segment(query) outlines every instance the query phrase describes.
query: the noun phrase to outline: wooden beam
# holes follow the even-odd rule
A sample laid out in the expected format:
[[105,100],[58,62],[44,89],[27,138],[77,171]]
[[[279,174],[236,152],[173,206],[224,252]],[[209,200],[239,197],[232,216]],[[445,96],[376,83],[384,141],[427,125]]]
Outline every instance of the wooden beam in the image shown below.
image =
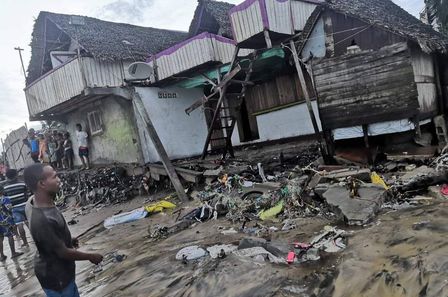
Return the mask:
[[309,113],[315,133],[320,143],[321,143],[321,139],[320,132],[318,125],[311,102],[311,100],[306,83],[301,65],[299,59],[297,51],[295,44],[293,40],[291,40],[290,43],[291,49],[293,56],[295,64],[296,69],[305,99],[308,109]]
[[221,106],[226,97],[226,92],[229,81],[241,70],[241,66],[239,64],[234,68],[233,68],[237,60],[239,51],[238,45],[235,49],[230,66],[231,71],[225,75],[223,79],[218,84],[220,92],[220,96],[216,106],[210,126],[208,132],[205,144],[203,149],[202,156],[204,160],[208,150],[208,146],[210,142],[214,128],[215,123],[221,110]]
[[196,109],[198,108],[215,96],[218,92],[222,92],[222,90],[223,86],[231,81],[234,76],[238,74],[241,70],[241,66],[237,64],[237,67],[227,74],[221,82],[220,79],[218,85],[214,84],[214,92],[210,95],[206,97],[204,96],[198,100],[194,102],[191,106],[186,109],[185,111],[188,115]]
[[272,43],[269,32],[266,29],[263,31],[267,47],[268,48],[270,48],[268,49],[272,48]]
[[438,114],[444,114],[445,108],[445,103],[444,101],[442,88],[441,81],[440,70],[439,63],[439,59],[437,55],[433,54],[432,57],[434,68],[434,77],[436,85],[437,95],[439,108],[438,109]]
[[[203,172],[200,172],[187,169],[178,167],[175,167],[176,172],[185,180],[192,183],[199,183],[202,176],[203,176]],[[167,176],[167,173],[165,169],[162,165],[156,164],[150,164],[148,166],[152,175],[162,175]]]
[[248,85],[252,86],[256,84],[255,83],[251,81],[248,81],[238,80],[233,79],[229,81],[232,83],[237,84]]
[[369,165],[373,165],[373,160],[370,148],[369,142],[368,129],[368,125],[364,124],[365,125],[362,125],[363,130],[364,140],[366,151],[368,161]]
[[83,91],[85,96],[99,96],[97,95],[106,96],[113,95],[121,97],[128,100],[132,100],[130,91],[128,89],[119,87],[106,88],[102,88],[101,87],[97,88],[87,88]]
[[215,87],[217,84],[210,78],[205,74],[203,73],[200,75],[203,76],[205,80],[211,84],[211,85]]
[[207,96],[204,96],[196,101],[189,107],[186,109],[185,110],[186,114],[189,115],[195,110],[201,106],[205,103],[207,102],[212,98],[219,92],[217,90],[210,95],[206,97]]
[[181,201],[186,202],[189,200],[186,194],[174,167],[171,162],[166,151],[148,114],[144,106],[141,98],[139,94],[134,91],[133,94],[133,100],[132,100],[135,112],[140,115],[141,119],[146,123],[146,129],[152,141],[155,148],[161,159],[167,173]]
[[[238,65],[225,75],[221,82],[216,86],[217,89],[221,88],[222,89],[224,85],[227,85],[241,70],[242,69],[240,65],[238,63]],[[231,63],[232,65],[234,64],[232,63]]]

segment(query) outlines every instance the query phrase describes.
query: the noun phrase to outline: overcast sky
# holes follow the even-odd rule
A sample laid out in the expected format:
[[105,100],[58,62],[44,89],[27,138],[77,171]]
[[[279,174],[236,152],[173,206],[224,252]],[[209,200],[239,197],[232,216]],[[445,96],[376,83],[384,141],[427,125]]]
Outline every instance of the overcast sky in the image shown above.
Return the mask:
[[[19,46],[25,49],[23,53],[25,66],[27,68],[30,55],[30,43],[34,19],[38,16],[39,11],[48,11],[60,13],[85,15],[111,21],[131,23],[137,25],[187,31],[198,0],[98,0],[94,1],[88,0],[1,0],[2,6],[0,13],[0,55],[1,59],[0,78],[0,138],[4,138],[6,134],[29,121],[24,92],[24,79],[18,54],[14,47]],[[393,0],[416,17],[423,6],[423,0]],[[227,2],[238,4],[243,0],[228,0]]]

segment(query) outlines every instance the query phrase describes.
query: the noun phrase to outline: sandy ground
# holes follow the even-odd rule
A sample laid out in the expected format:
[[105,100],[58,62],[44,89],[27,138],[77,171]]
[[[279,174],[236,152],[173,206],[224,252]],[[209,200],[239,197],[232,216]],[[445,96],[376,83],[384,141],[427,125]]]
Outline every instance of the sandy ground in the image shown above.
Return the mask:
[[[189,245],[198,245],[205,247],[223,243],[238,243],[240,239],[249,235],[243,233],[224,235],[220,233],[219,227],[229,228],[233,225],[224,219],[198,224],[166,239],[155,241],[148,237],[148,228],[153,229],[156,224],[167,225],[174,223],[177,215],[166,213],[157,214],[136,222],[120,225],[108,230],[104,229],[101,223],[104,219],[120,210],[131,210],[144,204],[144,198],[137,198],[128,203],[109,207],[78,217],[79,223],[70,227],[74,236],[78,235],[92,226],[99,225],[81,238],[81,250],[109,255],[114,252],[128,256],[124,261],[104,266],[102,271],[94,273],[95,266],[87,262],[77,263],[77,282],[82,296],[198,296],[279,296],[366,297],[425,296],[448,297],[448,202],[438,202],[431,205],[397,211],[384,212],[370,225],[363,228],[344,228],[350,232],[347,249],[337,254],[326,254],[318,261],[288,266],[257,262],[251,259],[229,255],[222,260],[205,258],[201,261],[185,264],[174,259],[178,250]],[[44,296],[32,270],[33,247],[15,262],[8,259],[5,264],[0,264],[0,296]],[[288,243],[299,241],[308,242],[326,225],[336,224],[321,218],[306,218],[296,220],[298,228],[290,231],[278,231],[271,234],[271,239]],[[68,221],[74,216],[71,210],[64,213]],[[192,201],[186,208],[185,213],[195,205]]]

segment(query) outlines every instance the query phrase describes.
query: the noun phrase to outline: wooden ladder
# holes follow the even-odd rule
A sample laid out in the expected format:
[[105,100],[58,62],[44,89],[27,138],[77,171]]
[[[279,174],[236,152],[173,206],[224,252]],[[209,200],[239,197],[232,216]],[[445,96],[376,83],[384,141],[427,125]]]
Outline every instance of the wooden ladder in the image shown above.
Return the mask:
[[[210,144],[212,144],[213,150],[222,149],[223,159],[229,154],[234,158],[234,152],[231,138],[236,124],[236,118],[231,114],[233,109],[239,106],[235,104],[232,106],[229,102],[237,102],[241,105],[241,99],[244,98],[248,85],[252,84],[250,80],[253,72],[253,67],[256,56],[256,52],[250,56],[250,60],[248,68],[244,70],[246,74],[243,81],[235,80],[231,79],[242,70],[241,66],[237,62],[239,50],[239,47],[236,47],[228,73],[221,79],[218,74],[219,97],[213,113],[213,117],[210,123],[208,132],[202,155],[202,159],[204,159],[209,151],[208,149]],[[227,93],[228,86],[232,84],[239,84],[242,85],[240,93]],[[235,98],[232,100],[228,100],[231,98]]]

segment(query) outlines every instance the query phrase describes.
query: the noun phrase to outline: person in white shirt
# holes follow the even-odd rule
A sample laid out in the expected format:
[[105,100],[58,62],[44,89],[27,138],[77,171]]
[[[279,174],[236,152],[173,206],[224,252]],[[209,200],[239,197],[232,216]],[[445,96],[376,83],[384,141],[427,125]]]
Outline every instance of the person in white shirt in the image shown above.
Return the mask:
[[88,138],[88,133],[82,130],[82,125],[78,123],[77,125],[76,123],[77,132],[76,130],[76,135],[79,147],[78,153],[83,165],[83,169],[89,169],[90,167],[89,157]]

